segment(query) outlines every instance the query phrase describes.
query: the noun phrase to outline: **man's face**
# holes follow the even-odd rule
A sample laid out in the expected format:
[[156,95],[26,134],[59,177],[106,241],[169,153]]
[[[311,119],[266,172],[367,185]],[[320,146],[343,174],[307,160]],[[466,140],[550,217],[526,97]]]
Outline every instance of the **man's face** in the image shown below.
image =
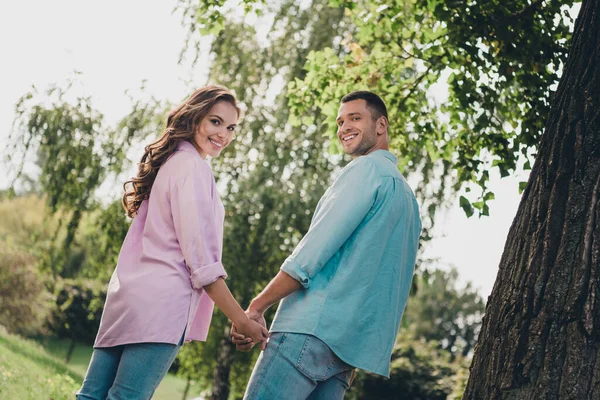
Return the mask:
[[367,102],[362,99],[358,99],[341,104],[336,121],[338,128],[337,135],[345,153],[352,156],[353,158],[367,154],[377,144],[376,121],[373,120],[371,111],[367,106]]

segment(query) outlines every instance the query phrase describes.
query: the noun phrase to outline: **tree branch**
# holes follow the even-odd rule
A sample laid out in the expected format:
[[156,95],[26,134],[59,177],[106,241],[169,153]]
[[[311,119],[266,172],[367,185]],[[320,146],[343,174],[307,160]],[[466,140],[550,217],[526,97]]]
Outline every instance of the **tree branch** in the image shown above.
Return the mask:
[[544,0],[537,0],[532,2],[532,3],[521,10],[517,12],[512,14],[511,17],[519,17],[526,13],[530,11],[534,11],[536,8],[542,4]]
[[400,106],[403,105],[406,101],[414,92],[423,79],[427,76],[432,68],[431,64],[424,73],[415,80],[413,86],[409,92],[402,100],[399,104]]

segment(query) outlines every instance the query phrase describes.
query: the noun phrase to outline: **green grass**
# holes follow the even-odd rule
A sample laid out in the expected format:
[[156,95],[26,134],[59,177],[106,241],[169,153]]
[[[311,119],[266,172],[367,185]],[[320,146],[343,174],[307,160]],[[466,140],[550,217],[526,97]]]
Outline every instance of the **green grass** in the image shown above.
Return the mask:
[[[69,365],[64,364],[64,360],[70,341],[51,338],[39,339],[37,343],[8,333],[0,325],[0,400],[34,400],[50,400],[73,399],[75,391],[79,388],[84,376],[93,350],[91,347],[79,344],[76,346]],[[158,400],[181,400],[187,381],[173,375],[167,375],[158,388],[153,399]],[[198,396],[199,388],[192,386],[187,398],[192,398]]]
[[34,342],[23,339],[0,330],[0,399],[4,400],[15,399],[23,400],[36,399],[50,399],[54,400],[73,399],[82,377],[67,367],[61,362],[49,354],[40,346]]

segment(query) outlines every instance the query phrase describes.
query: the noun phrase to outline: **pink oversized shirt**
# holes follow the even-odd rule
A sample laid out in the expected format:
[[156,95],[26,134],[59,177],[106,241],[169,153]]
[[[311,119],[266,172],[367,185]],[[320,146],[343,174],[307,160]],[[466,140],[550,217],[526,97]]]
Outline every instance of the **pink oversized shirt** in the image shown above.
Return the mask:
[[199,154],[191,143],[182,140],[177,150],[160,168],[154,181],[149,199],[143,202],[133,220],[120,252],[117,266],[109,283],[106,301],[98,334],[95,343],[95,347],[110,347],[129,343],[152,342],[178,344],[185,330],[185,340],[206,340],[214,306],[203,287],[227,275],[221,262],[223,234],[224,210],[218,194],[210,166]]

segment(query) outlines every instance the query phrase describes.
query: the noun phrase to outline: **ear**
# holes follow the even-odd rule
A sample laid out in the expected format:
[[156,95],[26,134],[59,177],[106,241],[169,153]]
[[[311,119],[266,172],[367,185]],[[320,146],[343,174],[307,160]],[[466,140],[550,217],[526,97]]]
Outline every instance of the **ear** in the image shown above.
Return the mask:
[[388,126],[388,121],[386,117],[382,116],[377,120],[376,125],[376,131],[378,135],[386,134]]

